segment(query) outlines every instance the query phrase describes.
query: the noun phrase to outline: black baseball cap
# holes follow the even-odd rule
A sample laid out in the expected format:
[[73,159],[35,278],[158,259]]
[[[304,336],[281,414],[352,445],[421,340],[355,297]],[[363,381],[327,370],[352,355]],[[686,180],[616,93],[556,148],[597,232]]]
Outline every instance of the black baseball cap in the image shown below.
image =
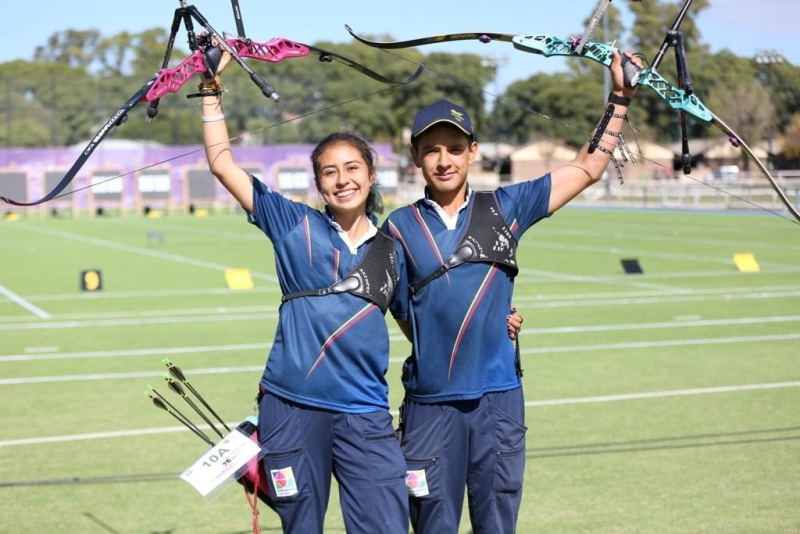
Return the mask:
[[411,134],[412,140],[436,124],[441,123],[448,123],[455,126],[466,134],[472,139],[474,135],[470,117],[464,108],[446,100],[440,100],[419,110],[416,114]]

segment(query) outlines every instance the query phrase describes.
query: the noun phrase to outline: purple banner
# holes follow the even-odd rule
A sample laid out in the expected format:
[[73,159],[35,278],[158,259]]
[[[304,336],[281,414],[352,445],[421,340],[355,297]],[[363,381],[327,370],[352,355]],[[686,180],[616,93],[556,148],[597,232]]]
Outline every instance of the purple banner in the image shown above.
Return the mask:
[[[123,140],[107,140],[100,144],[78,173],[68,190],[73,192],[51,202],[58,205],[69,204],[76,209],[90,209],[99,204],[114,206],[125,209],[137,209],[143,204],[153,205],[187,206],[197,200],[225,205],[231,203],[231,197],[217,181],[211,178],[202,146],[170,146]],[[0,194],[22,201],[32,201],[42,197],[47,186],[52,188],[54,176],[63,176],[86,148],[82,145],[65,148],[0,148]],[[261,146],[232,146],[234,157],[239,165],[254,174],[271,188],[280,191],[278,178],[287,172],[305,169],[309,178],[307,195],[316,195],[311,165],[309,157],[315,145],[309,144]],[[379,156],[379,166],[394,167],[397,161],[390,144],[373,144]],[[26,174],[27,191],[22,191],[18,173]],[[202,197],[196,200],[188,191],[201,192]],[[286,193],[300,193],[295,189]],[[28,198],[17,198],[20,194]]]

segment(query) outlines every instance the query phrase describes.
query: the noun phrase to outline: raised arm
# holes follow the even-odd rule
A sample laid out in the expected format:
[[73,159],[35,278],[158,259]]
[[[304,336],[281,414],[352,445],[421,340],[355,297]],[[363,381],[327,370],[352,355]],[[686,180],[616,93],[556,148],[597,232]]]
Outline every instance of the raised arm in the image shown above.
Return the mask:
[[231,149],[228,130],[224,119],[223,96],[224,87],[221,80],[222,72],[231,59],[230,55],[223,51],[214,79],[202,78],[199,88],[200,92],[210,94],[201,97],[201,115],[203,123],[203,134],[205,151],[210,171],[249,214],[253,212],[253,188],[252,177],[234,161]]
[[[614,111],[598,144],[597,149],[589,154],[589,141],[584,145],[574,159],[569,163],[551,172],[552,185],[548,212],[552,213],[565,205],[585,189],[599,180],[611,161],[611,157],[619,139],[613,135],[621,131],[630,98],[636,93],[636,87],[625,87],[623,75],[622,62],[619,52],[613,51],[614,56],[610,68],[613,87],[608,102],[614,104]],[[628,52],[624,54],[641,69],[641,60]],[[594,136],[596,130],[591,133]]]

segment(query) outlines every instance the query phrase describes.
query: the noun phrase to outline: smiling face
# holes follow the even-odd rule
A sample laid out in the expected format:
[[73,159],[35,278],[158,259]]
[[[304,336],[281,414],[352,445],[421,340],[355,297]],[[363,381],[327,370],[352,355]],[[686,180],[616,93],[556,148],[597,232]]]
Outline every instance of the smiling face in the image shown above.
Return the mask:
[[346,142],[337,142],[326,147],[319,155],[317,162],[317,184],[320,194],[336,219],[348,215],[363,215],[366,211],[366,206],[371,186],[375,179],[374,175],[362,154],[357,148]]
[[416,166],[421,169],[432,198],[443,207],[455,201],[460,204],[465,199],[467,187],[467,177],[469,165],[474,162],[477,155],[477,143],[471,140],[465,133],[453,126],[446,124],[440,124],[434,126],[420,135],[416,142],[411,148],[411,154]]

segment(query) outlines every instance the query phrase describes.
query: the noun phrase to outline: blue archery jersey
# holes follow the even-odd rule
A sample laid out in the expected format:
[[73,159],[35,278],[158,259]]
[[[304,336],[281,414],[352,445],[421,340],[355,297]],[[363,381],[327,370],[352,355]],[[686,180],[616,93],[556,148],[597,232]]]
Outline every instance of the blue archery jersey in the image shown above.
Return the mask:
[[[301,404],[348,413],[365,413],[388,408],[388,387],[385,377],[389,359],[389,336],[385,317],[375,303],[350,293],[341,293],[317,297],[293,298],[281,304],[277,329],[261,381],[261,386],[272,393]],[[348,275],[365,255],[374,237],[361,244],[354,255],[338,233],[338,228],[328,214],[285,198],[254,178],[254,212],[249,221],[258,226],[273,243],[278,279],[283,294],[328,287]],[[397,245],[394,256],[402,256]]]
[[[486,393],[514,389],[521,385],[515,362],[515,348],[507,333],[507,316],[511,309],[514,279],[510,268],[498,264],[467,262],[451,269],[412,295],[408,286],[416,284],[438,269],[456,251],[467,228],[474,193],[470,193],[468,207],[459,212],[455,229],[448,229],[435,207],[425,198],[390,214],[383,228],[400,242],[405,255],[404,262],[406,284],[400,284],[397,297],[390,309],[394,317],[412,324],[412,356],[406,364],[403,380],[407,396],[418,403],[476,399]],[[547,216],[550,193],[550,174],[539,179],[499,188],[494,192],[508,228],[517,241],[528,228]]]

